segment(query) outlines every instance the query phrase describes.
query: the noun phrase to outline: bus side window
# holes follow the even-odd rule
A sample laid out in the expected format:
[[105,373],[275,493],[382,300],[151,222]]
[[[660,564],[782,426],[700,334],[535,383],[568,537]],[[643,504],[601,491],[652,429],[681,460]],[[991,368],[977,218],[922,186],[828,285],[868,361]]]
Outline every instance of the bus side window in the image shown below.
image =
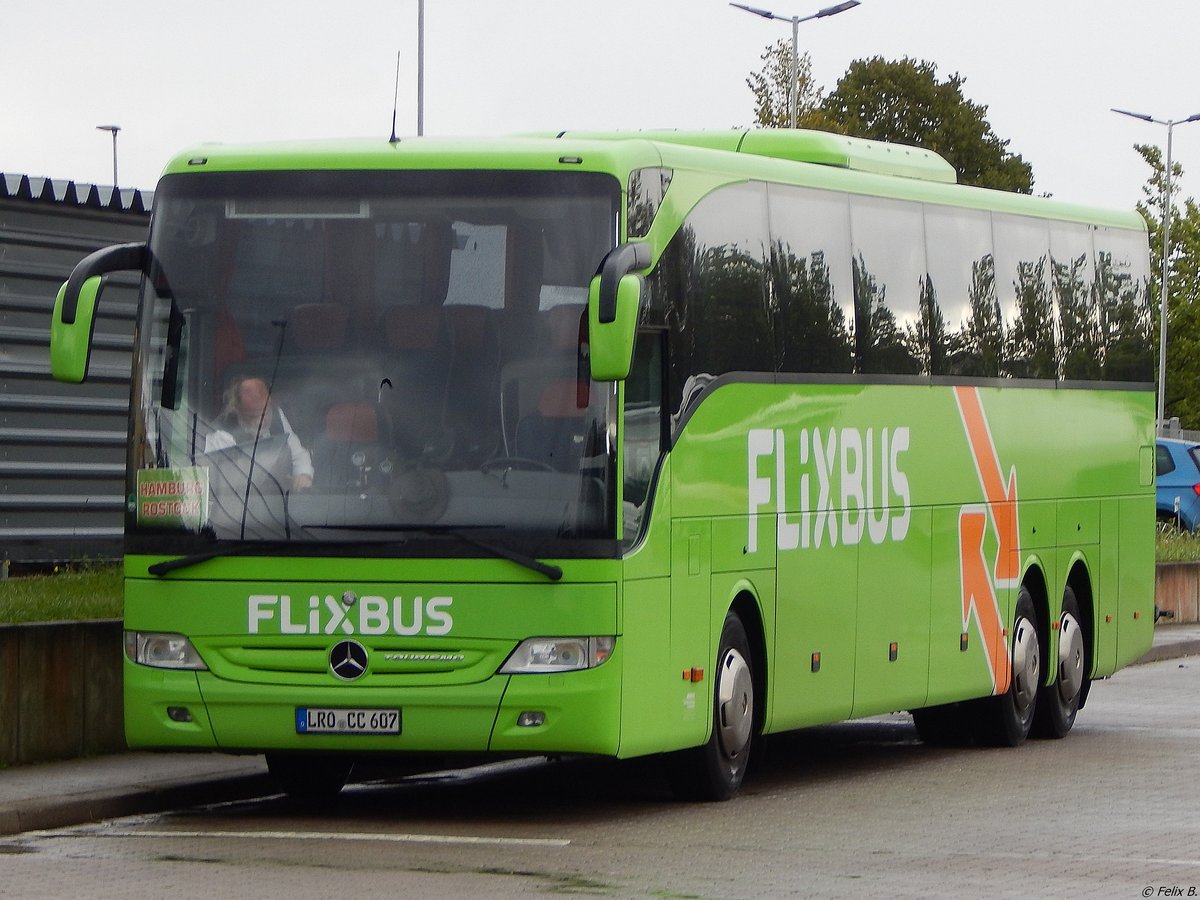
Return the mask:
[[638,537],[646,512],[650,488],[664,445],[664,358],[665,330],[642,330],[637,336],[630,373],[625,383],[623,452],[624,466],[624,540],[631,542]]

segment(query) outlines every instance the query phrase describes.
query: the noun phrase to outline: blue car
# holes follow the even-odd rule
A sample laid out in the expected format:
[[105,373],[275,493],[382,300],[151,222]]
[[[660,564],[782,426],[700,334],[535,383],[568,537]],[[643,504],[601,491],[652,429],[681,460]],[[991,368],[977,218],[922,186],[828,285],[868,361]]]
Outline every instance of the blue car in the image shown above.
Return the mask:
[[1200,444],[1183,440],[1158,438],[1156,449],[1156,479],[1157,517],[1160,522],[1178,523],[1180,528],[1194,532],[1200,524]]

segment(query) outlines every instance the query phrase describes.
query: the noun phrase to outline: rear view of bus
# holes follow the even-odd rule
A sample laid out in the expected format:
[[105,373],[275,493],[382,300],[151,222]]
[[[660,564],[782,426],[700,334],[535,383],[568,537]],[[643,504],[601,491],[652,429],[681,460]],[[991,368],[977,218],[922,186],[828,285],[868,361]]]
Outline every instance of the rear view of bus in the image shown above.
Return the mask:
[[[1126,218],[1098,219],[946,184],[943,161],[919,151],[897,165],[879,148],[799,131],[776,151],[730,136],[373,142],[204,149],[176,157],[157,188],[149,242],[102,250],[80,263],[56,304],[52,358],[56,378],[83,381],[103,275],[129,269],[143,277],[133,374],[126,516],[125,719],[130,746],[263,753],[285,789],[310,795],[340,790],[355,760],[451,754],[596,754],[619,757],[676,751],[667,767],[682,794],[722,800],[738,790],[757,734],[895,709],[914,709],[923,737],[1021,743],[1040,703],[1049,731],[1066,734],[1091,682],[1132,658],[1149,637],[1142,513],[1154,509],[1146,468],[1153,427],[1141,344],[1121,344],[1129,374],[1073,376],[1071,358],[1006,365],[1002,339],[977,353],[929,338],[934,277],[943,291],[942,335],[994,309],[996,334],[1028,328],[984,292],[993,232],[1079,240],[1079,272],[1121,284],[1136,323],[1145,299],[1145,233]],[[895,248],[919,232],[910,277],[868,270],[872,246]],[[1066,309],[1034,255],[1020,269]],[[781,235],[792,225],[818,242],[805,251]],[[824,332],[811,325],[815,301],[824,302]],[[866,170],[832,152],[850,144]],[[955,240],[925,239],[941,220]],[[963,273],[960,297],[949,296],[950,272]],[[1059,442],[1044,466],[1037,441]],[[1045,428],[1067,416],[1070,435]],[[911,315],[893,301],[912,291]]]

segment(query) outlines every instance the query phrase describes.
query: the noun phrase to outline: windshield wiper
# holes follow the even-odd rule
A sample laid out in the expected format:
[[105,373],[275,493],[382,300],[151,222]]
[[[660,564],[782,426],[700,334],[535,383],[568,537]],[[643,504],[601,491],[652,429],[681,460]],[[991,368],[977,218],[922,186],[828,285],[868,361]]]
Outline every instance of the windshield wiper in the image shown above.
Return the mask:
[[218,547],[177,558],[163,561],[150,565],[147,570],[149,574],[160,577],[174,571],[189,567],[215,558],[238,555],[260,551],[269,551],[282,546],[288,546],[290,542],[282,541],[264,543],[229,545]]
[[470,534],[464,529],[486,527],[479,526],[393,525],[346,524],[344,525],[303,525],[302,528],[379,532],[418,532],[430,535],[449,535],[500,558],[513,562],[523,567],[543,575],[553,581],[562,579],[563,571],[558,565],[546,563],[531,556],[491,542],[482,540]]

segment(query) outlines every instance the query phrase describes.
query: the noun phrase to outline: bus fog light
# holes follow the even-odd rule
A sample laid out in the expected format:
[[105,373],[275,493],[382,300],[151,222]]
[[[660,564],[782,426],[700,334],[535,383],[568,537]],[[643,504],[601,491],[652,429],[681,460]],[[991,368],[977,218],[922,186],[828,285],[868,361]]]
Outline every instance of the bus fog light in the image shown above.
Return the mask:
[[193,721],[192,713],[185,707],[172,706],[167,708],[167,714],[168,718],[177,723],[188,723]]
[[533,638],[523,641],[513,652],[499,671],[503,674],[548,673],[571,671],[597,667],[607,661],[612,654],[616,639],[608,635],[582,638]]
[[163,633],[125,632],[125,647],[127,656],[134,662],[143,665],[159,668],[191,670],[208,670],[206,665],[188,638],[181,634]]
[[544,724],[545,720],[545,713],[541,711],[524,711],[517,717],[517,727],[538,727]]

